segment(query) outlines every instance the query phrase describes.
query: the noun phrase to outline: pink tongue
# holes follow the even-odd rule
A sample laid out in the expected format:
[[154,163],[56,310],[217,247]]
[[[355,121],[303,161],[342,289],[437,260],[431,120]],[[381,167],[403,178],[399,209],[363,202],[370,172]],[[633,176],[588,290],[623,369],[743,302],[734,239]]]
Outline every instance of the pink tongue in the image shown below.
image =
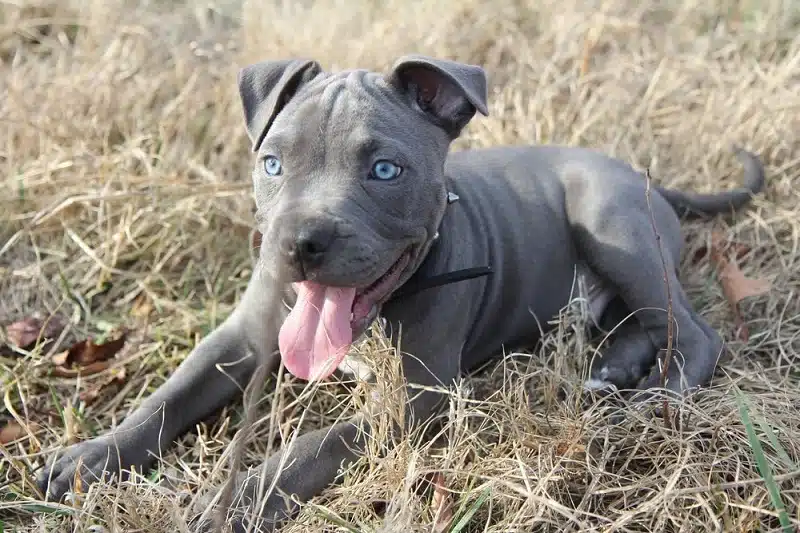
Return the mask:
[[299,378],[307,380],[321,380],[332,374],[347,354],[352,342],[352,330],[350,324],[350,316],[356,290],[352,288],[328,287],[309,281],[294,284],[297,295],[297,300],[292,310],[280,329],[279,338],[279,346],[284,364],[289,372]]

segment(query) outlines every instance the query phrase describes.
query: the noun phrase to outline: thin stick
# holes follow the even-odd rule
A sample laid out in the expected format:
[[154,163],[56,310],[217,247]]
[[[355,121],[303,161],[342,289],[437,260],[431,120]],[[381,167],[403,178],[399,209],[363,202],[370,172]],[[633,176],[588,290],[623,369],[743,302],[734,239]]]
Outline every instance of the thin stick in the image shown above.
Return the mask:
[[[659,254],[663,270],[663,279],[665,284],[667,296],[667,340],[666,353],[660,375],[660,388],[666,388],[667,374],[673,351],[674,328],[673,319],[673,304],[667,264],[665,258],[661,241],[661,237],[658,231],[651,201],[651,177],[649,167],[645,170],[646,186],[645,194],[653,231],[657,242]],[[663,401],[663,416],[666,427],[671,427],[669,408],[667,397]]]

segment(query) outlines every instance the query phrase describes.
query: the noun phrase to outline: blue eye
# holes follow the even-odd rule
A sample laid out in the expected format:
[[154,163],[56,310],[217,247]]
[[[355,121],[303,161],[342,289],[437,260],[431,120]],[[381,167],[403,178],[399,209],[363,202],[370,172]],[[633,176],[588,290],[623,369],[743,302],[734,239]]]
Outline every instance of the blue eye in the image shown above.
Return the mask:
[[267,175],[272,176],[276,176],[281,173],[282,167],[280,161],[277,157],[272,156],[268,156],[263,160],[264,169]]
[[371,172],[371,177],[380,180],[391,180],[396,178],[402,173],[402,167],[399,166],[387,160],[379,160],[373,166]]

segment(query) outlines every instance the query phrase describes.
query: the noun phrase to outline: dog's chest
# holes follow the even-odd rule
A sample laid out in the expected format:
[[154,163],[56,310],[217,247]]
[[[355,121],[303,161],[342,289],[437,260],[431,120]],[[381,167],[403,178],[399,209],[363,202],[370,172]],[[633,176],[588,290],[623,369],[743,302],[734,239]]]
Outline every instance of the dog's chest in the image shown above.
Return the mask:
[[[574,289],[570,301],[570,305],[577,307],[580,321],[590,327],[598,327],[603,314],[616,293],[611,287],[584,262],[580,262],[576,265]],[[351,350],[338,366],[340,372],[357,380],[372,381],[374,374],[372,366],[361,350]],[[355,347],[363,338],[354,343]]]

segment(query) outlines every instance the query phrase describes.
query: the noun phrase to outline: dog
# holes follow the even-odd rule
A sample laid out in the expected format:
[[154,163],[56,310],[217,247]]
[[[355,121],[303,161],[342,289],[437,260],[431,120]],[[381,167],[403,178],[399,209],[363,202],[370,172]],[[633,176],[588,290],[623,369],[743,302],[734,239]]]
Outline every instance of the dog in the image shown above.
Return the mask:
[[[682,247],[680,217],[720,215],[743,207],[765,187],[764,168],[756,155],[736,148],[744,170],[744,186],[718,194],[695,194],[653,186],[648,201],[646,178],[626,163],[587,148],[564,146],[512,146],[450,152],[450,146],[477,113],[487,116],[487,74],[479,66],[418,55],[401,56],[387,72],[359,70],[328,73],[313,59],[262,61],[239,70],[238,88],[255,162],[252,174],[258,231],[262,233],[258,264],[238,305],[220,326],[203,339],[170,377],[113,432],[71,446],[42,472],[37,483],[51,498],[60,499],[68,492],[77,472],[86,484],[104,474],[124,476],[123,469],[144,470],[184,432],[231,401],[240,393],[260,361],[275,370],[280,361],[293,376],[310,381],[327,379],[342,364],[350,348],[380,316],[388,331],[402,331],[402,370],[410,391],[405,423],[410,427],[437,413],[443,395],[434,391],[506,348],[533,346],[552,319],[572,300],[577,276],[593,324],[630,315],[590,370],[591,384],[644,391],[659,386],[668,330],[666,312],[669,288],[675,327],[674,356],[666,374],[665,389],[683,396],[708,383],[724,347],[721,336],[693,309],[676,275]],[[302,504],[333,483],[341,467],[357,459],[369,432],[361,415],[297,437],[285,462],[279,453],[266,460],[264,487],[278,479],[258,518],[263,531],[269,531],[293,516]],[[259,480],[250,478],[237,489],[246,501],[256,501]],[[243,515],[233,525],[241,532],[248,524]],[[296,502],[286,504],[278,491],[293,495]]]

